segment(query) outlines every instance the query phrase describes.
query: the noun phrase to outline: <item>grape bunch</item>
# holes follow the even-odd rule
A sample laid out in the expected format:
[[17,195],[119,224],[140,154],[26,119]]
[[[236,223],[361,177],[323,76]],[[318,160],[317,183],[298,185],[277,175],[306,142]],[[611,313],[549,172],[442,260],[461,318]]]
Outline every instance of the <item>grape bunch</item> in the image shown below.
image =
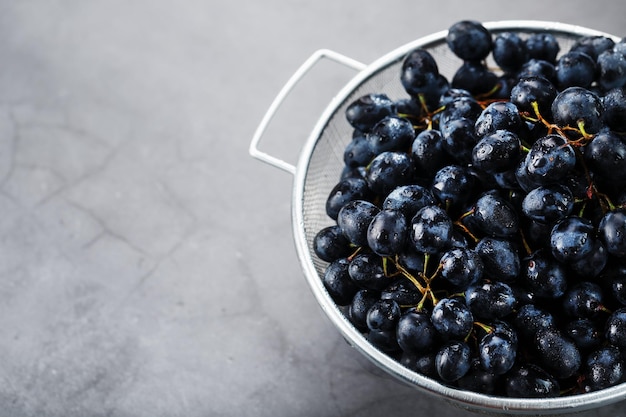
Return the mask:
[[318,231],[312,243],[315,255],[327,264],[321,279],[330,296],[371,344],[410,369],[449,386],[496,396],[545,398],[597,391],[626,381],[626,38],[618,42],[604,36],[582,36],[564,51],[551,33],[491,33],[478,21],[455,22],[447,31],[447,46],[462,62],[450,80],[442,75],[432,54],[420,47],[404,55],[398,76],[407,95],[394,100],[376,90],[351,101],[344,114],[353,131],[344,153],[344,169],[326,199],[326,213],[334,222]]

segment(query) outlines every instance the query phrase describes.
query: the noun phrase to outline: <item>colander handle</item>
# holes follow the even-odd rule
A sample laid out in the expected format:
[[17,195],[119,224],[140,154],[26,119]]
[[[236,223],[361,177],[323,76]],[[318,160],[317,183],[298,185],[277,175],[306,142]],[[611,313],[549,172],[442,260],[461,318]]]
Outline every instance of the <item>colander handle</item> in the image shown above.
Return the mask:
[[294,87],[313,66],[324,57],[358,71],[365,69],[366,65],[353,59],[328,49],[320,49],[313,53],[298,69],[291,77],[279,92],[270,106],[256,130],[250,143],[249,152],[252,157],[295,175],[296,171],[295,166],[269,154],[259,150],[258,145],[269,123],[284,100]]

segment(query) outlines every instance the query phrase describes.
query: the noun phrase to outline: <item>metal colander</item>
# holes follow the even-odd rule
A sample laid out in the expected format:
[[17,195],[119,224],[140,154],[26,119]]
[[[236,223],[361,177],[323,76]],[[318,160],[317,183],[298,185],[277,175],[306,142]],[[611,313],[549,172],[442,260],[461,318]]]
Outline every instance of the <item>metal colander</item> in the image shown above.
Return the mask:
[[[450,80],[462,62],[449,50],[445,38],[448,31],[441,31],[414,41],[398,48],[368,65],[328,50],[318,50],[300,67],[279,93],[260,124],[250,144],[250,155],[294,175],[292,210],[293,232],[298,255],[306,278],[321,308],[349,343],[383,370],[421,391],[443,398],[456,405],[472,411],[494,414],[560,414],[600,407],[626,398],[626,384],[591,393],[550,399],[518,399],[490,396],[451,388],[406,368],[392,358],[372,346],[366,339],[347,319],[344,310],[335,304],[323,286],[322,277],[327,263],[317,258],[313,250],[313,239],[319,230],[335,223],[326,215],[325,206],[330,191],[338,181],[344,165],[343,158],[344,148],[351,139],[353,129],[346,120],[345,109],[352,101],[368,93],[384,93],[393,100],[408,97],[399,78],[402,62],[407,53],[418,47],[427,49],[437,61],[440,72]],[[296,167],[259,150],[258,144],[269,123],[284,99],[299,80],[322,58],[330,59],[357,70],[357,74],[334,98],[320,117],[302,150]],[[599,31],[561,23],[537,21],[502,21],[483,24],[493,34],[512,31],[523,37],[536,32],[550,32],[556,37],[563,53],[581,36],[594,35],[609,36],[617,42],[619,38]]]

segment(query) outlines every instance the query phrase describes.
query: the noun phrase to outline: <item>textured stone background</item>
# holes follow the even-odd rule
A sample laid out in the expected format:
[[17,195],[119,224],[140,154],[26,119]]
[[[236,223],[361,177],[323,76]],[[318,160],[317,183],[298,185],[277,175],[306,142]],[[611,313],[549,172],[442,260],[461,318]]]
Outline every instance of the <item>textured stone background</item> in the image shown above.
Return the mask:
[[[457,20],[542,19],[578,24],[625,36],[626,3],[621,0],[598,2],[564,0],[511,2],[495,1],[358,1],[90,0],[3,0],[0,9],[0,415],[10,417],[159,416],[298,416],[463,415],[461,411],[390,379],[347,345],[321,312],[305,282],[293,244],[290,217],[292,176],[249,157],[249,140],[273,98],[294,70],[317,48],[330,48],[367,63],[414,39],[444,29]],[[294,94],[264,137],[263,149],[294,163],[307,135],[332,95],[354,74],[344,68],[322,66]],[[622,416],[621,406],[580,414],[588,416]]]

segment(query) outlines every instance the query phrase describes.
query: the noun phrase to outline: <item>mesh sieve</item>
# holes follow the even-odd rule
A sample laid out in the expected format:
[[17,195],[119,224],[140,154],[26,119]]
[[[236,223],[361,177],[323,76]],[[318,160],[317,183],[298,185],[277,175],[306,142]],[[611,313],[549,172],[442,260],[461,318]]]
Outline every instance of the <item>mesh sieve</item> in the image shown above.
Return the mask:
[[[407,53],[418,47],[427,49],[437,61],[440,72],[450,80],[462,61],[451,52],[445,42],[446,31],[442,31],[407,44],[389,53],[364,68],[337,94],[321,116],[303,148],[295,172],[292,207],[293,230],[296,247],[305,276],[320,306],[331,321],[350,344],[385,371],[421,391],[448,400],[453,404],[469,410],[492,414],[558,414],[595,408],[622,400],[626,395],[626,384],[592,393],[552,399],[514,399],[490,396],[451,388],[409,370],[368,343],[364,336],[352,326],[345,316],[345,311],[334,303],[322,284],[322,277],[327,264],[315,256],[313,250],[313,239],[319,230],[335,223],[326,215],[325,204],[330,191],[338,181],[343,169],[343,158],[344,148],[351,139],[353,129],[345,119],[345,111],[348,105],[357,98],[369,93],[384,93],[394,100],[407,97],[399,78],[402,62]],[[524,37],[536,32],[550,32],[555,36],[561,46],[561,52],[566,51],[580,37],[588,35],[603,35],[619,41],[615,36],[582,27],[553,22],[531,21],[504,21],[483,24],[495,35],[502,32],[513,31]]]

